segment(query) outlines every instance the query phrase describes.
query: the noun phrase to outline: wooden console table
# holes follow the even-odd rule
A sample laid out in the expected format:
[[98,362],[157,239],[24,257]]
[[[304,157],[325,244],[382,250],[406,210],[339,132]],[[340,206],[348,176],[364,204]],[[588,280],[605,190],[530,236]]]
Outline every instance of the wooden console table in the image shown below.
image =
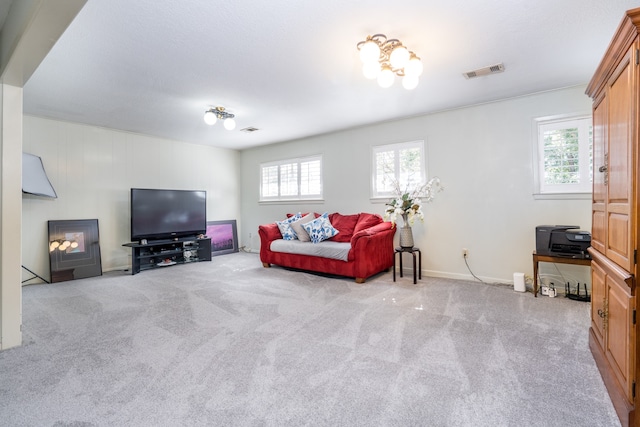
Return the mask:
[[537,297],[538,287],[538,263],[541,262],[568,264],[577,265],[590,266],[591,262],[591,259],[579,258],[572,258],[555,256],[545,255],[538,255],[534,250],[533,255],[533,289],[534,297]]

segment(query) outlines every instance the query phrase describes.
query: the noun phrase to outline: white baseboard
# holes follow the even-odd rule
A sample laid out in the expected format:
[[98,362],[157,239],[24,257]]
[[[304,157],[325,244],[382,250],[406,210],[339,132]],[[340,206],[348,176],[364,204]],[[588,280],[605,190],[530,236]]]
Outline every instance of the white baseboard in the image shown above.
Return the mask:
[[[422,269],[422,276],[429,277],[445,278],[457,280],[474,281],[478,281],[470,274],[463,274],[440,271],[432,270],[426,270]],[[482,281],[488,284],[496,284],[513,285],[513,280],[511,280],[482,276],[478,276]],[[112,267],[108,269],[104,269],[103,272],[129,270],[130,272],[131,266],[124,266]],[[259,254],[259,249],[247,248],[246,247],[241,251],[248,253]],[[412,268],[403,268],[403,275],[412,275],[413,273]]]
[[108,268],[104,268],[102,271],[103,273],[115,271],[124,271],[126,270],[129,274],[130,272],[132,267],[129,265],[125,265],[123,266],[113,266]]
[[[463,274],[431,270],[426,270],[422,269],[422,276],[453,279],[457,280],[474,281],[478,281],[470,274]],[[488,284],[501,284],[513,286],[513,279],[504,279],[482,276],[478,276],[482,281]],[[244,248],[244,252],[259,254],[259,249]],[[412,275],[413,273],[412,268],[403,268],[403,275]]]
[[[446,278],[458,280],[477,281],[471,274],[462,274],[431,270],[423,270],[421,275],[431,277]],[[488,284],[497,284],[513,285],[513,280],[511,280],[482,276],[478,276],[479,279]],[[407,271],[412,274],[412,270],[404,269],[405,273]]]

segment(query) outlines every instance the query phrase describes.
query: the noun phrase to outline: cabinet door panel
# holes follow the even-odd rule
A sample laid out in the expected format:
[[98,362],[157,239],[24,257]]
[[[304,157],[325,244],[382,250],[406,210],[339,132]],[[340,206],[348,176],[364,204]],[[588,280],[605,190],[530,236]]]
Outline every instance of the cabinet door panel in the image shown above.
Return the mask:
[[607,196],[606,191],[607,164],[606,159],[607,135],[607,112],[608,98],[604,97],[594,106],[593,113],[593,190],[592,195],[593,199],[592,210],[592,238],[591,245],[601,253],[605,253],[606,243],[606,225],[607,221],[605,212]]
[[606,173],[606,169],[601,169],[607,167],[607,163],[605,158],[607,141],[607,111],[608,99],[604,98],[593,108],[593,129],[592,133],[593,155],[593,202],[603,204],[606,200],[606,187],[605,183]]
[[607,171],[608,175],[607,194],[607,236],[605,255],[626,270],[631,271],[632,252],[631,241],[629,237],[631,214],[632,187],[631,182],[633,175],[631,156],[633,140],[632,130],[634,125],[633,112],[635,107],[632,89],[634,88],[634,70],[631,59],[635,50],[631,48],[627,53],[609,81],[607,126],[608,130],[608,160]]
[[632,341],[632,320],[632,299],[628,292],[628,288],[625,283],[620,284],[611,276],[606,277],[608,308],[608,325],[606,333],[606,355],[613,369],[612,369],[621,386],[624,391],[629,402],[633,401],[632,397],[633,365],[632,351],[635,350]]
[[592,261],[591,266],[592,286],[591,309],[591,325],[595,336],[602,349],[605,349],[604,338],[604,321],[603,316],[605,293],[605,272],[596,261]]
[[621,213],[609,212],[608,229],[608,247],[607,254],[608,258],[627,270],[631,270],[628,266],[630,261],[629,246],[630,235],[629,222],[629,214]]
[[595,249],[602,253],[605,253],[606,229],[606,215],[604,211],[604,204],[593,205],[592,220],[592,235],[591,246]]

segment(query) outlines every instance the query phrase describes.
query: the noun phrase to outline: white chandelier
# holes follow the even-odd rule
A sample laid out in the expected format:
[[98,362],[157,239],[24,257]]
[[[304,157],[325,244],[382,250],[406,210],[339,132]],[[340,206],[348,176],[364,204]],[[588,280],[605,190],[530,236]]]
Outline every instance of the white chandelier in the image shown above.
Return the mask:
[[225,129],[230,130],[235,130],[236,124],[234,119],[235,115],[226,111],[224,107],[211,107],[204,113],[204,120],[206,124],[210,125],[214,125],[218,119],[224,120],[224,125]]
[[371,79],[377,79],[379,85],[384,88],[392,86],[396,75],[402,77],[402,83],[404,88],[410,90],[416,88],[419,82],[419,77],[423,71],[423,66],[421,60],[415,53],[410,51],[397,39],[389,39],[383,34],[375,34],[372,36],[367,36],[367,40],[357,43],[358,52],[363,63],[363,73],[366,78]]

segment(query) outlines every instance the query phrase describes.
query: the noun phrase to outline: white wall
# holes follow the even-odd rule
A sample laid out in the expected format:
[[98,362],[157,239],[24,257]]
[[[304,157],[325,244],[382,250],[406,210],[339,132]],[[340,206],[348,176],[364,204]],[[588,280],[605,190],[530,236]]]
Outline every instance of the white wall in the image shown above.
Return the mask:
[[[242,180],[242,217],[243,231],[239,238],[243,244],[255,251],[259,250],[258,225],[284,218],[285,212],[304,211],[353,213],[362,212],[384,213],[384,204],[371,202],[369,185],[371,146],[420,139],[425,140],[428,156],[428,175],[440,177],[445,188],[431,204],[426,205],[424,224],[416,223],[413,228],[416,245],[423,251],[423,270],[425,274],[457,278],[471,278],[461,254],[462,247],[470,249],[468,261],[473,272],[483,280],[512,282],[514,271],[532,275],[532,252],[535,248],[535,226],[545,224],[575,224],[586,230],[591,229],[590,200],[535,200],[533,196],[533,118],[569,113],[591,113],[591,103],[581,86],[370,126],[242,151],[241,156]],[[324,204],[258,204],[260,162],[322,153],[324,166]],[[587,281],[590,273],[587,268],[559,265],[560,269],[567,277]],[[541,275],[557,274],[556,268],[549,264],[541,264]]]
[[0,350],[20,345],[22,341],[22,296],[20,287],[21,231],[19,227],[21,215],[20,192],[19,181],[14,178],[22,174],[22,164],[15,159],[21,159],[23,91],[22,87],[0,83],[0,237]]
[[[207,220],[240,219],[239,152],[90,126],[74,124],[29,116],[24,116],[23,151],[40,156],[50,180],[58,195],[57,200],[24,194],[22,222],[23,242],[22,251],[23,265],[45,278],[49,278],[47,220],[98,219],[103,271],[126,268],[131,265],[131,250],[120,245],[130,241],[130,187],[147,188],[194,189],[207,191]],[[26,272],[22,280],[31,276]]]

